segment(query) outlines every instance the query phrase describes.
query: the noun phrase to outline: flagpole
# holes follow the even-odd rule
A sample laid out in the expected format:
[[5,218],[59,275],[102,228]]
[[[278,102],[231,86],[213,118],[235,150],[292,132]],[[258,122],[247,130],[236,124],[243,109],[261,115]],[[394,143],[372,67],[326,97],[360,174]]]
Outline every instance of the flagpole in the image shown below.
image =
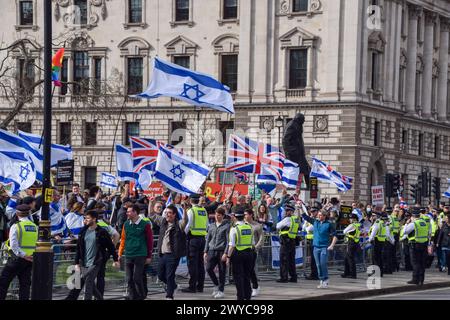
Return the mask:
[[[116,125],[113,140],[111,152],[110,159],[110,166],[109,173],[112,174],[112,170],[113,156],[114,154],[116,137],[120,120],[121,120],[121,116],[123,112],[126,101],[126,97],[124,97],[124,100],[120,110],[118,119]],[[116,166],[117,168],[117,163]]]

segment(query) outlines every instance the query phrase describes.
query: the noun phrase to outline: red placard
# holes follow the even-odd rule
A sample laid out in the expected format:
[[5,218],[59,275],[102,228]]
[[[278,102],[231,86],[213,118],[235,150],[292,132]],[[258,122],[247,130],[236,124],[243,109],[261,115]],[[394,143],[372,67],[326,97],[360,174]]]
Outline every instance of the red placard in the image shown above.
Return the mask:
[[[222,185],[218,183],[208,183],[207,182],[205,191],[207,196],[211,201],[215,200],[216,194],[222,190]],[[232,198],[233,203],[236,203],[238,195],[247,195],[248,193],[248,185],[246,184],[236,184],[234,190]],[[227,198],[228,198],[233,188],[233,185],[224,185],[223,189],[224,194],[220,201],[222,201]]]

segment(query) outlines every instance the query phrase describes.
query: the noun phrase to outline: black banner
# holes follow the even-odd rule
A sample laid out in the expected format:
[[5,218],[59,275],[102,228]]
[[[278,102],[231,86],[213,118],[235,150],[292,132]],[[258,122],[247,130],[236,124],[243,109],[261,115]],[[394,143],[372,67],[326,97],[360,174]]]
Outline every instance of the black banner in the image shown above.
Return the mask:
[[63,186],[70,185],[73,183],[74,175],[74,160],[59,160],[57,164],[56,184],[59,186]]

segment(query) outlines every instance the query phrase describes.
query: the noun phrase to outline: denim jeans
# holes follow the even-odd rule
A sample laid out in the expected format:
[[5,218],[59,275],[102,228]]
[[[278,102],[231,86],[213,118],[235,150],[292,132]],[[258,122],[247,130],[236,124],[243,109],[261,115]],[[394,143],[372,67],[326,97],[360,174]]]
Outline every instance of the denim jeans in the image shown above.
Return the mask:
[[315,246],[313,252],[318,272],[318,275],[319,279],[323,281],[328,280],[328,271],[327,267],[328,257],[328,252],[327,247],[320,248],[316,247]]
[[438,262],[440,267],[442,268],[446,266],[447,265],[446,258],[446,254],[449,249],[450,251],[450,248],[446,248],[438,247],[437,250]]
[[158,277],[161,281],[167,285],[166,290],[166,298],[173,298],[174,292],[177,286],[175,279],[176,275],[175,273],[179,263],[180,259],[176,257],[172,252],[168,254],[164,254],[160,256],[158,273]]

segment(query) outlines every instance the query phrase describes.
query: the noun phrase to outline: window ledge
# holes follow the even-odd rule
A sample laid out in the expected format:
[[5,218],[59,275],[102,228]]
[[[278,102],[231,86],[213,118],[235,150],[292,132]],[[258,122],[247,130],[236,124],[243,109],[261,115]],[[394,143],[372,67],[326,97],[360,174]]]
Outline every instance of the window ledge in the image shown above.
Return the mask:
[[135,27],[139,27],[145,29],[148,25],[147,23],[143,22],[139,23],[124,23],[123,25],[125,30],[126,29],[127,29]]
[[39,29],[37,25],[15,25],[16,32],[17,31],[27,29],[32,29],[33,31],[37,31]]
[[219,26],[221,26],[225,24],[235,24],[239,25],[239,19],[235,18],[236,19],[221,19],[217,20]]
[[171,21],[170,23],[171,27],[175,27],[181,25],[186,25],[190,27],[193,27],[194,26],[194,22],[190,20],[188,21]]
[[301,16],[305,16],[309,17],[316,14],[321,14],[324,12],[322,11],[304,11],[300,12],[289,12],[286,14],[288,18],[289,19],[293,19],[294,17]]

